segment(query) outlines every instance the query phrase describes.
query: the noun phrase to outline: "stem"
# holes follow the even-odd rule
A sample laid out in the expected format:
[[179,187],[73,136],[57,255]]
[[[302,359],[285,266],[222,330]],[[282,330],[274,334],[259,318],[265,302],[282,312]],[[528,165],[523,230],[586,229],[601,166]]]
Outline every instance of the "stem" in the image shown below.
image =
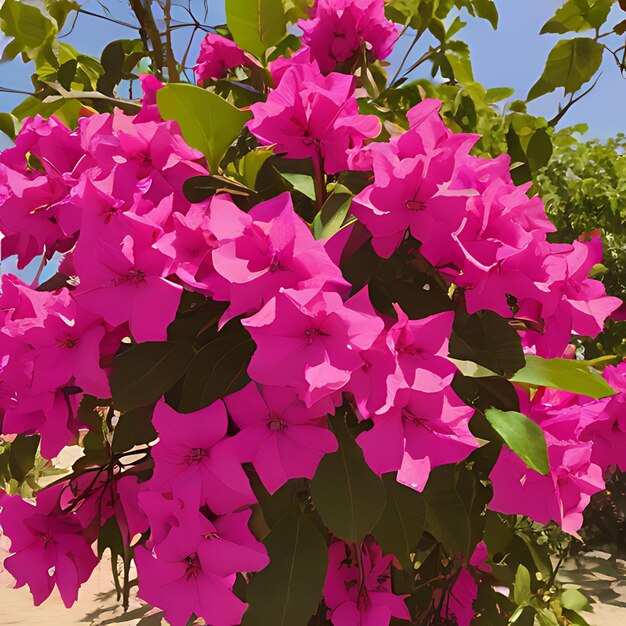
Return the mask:
[[45,249],[43,256],[42,254],[41,262],[33,281],[31,287],[35,289],[39,286],[39,281],[41,277],[43,271],[47,264],[47,260],[45,254]]
[[165,0],[163,7],[162,7],[165,25],[165,51],[168,76],[168,80],[171,82],[180,82],[180,74],[173,50],[171,32],[171,0]]
[[320,212],[327,198],[326,179],[324,168],[324,161],[319,147],[317,150],[317,155],[314,161],[315,172],[314,181],[316,203],[317,211]]
[[124,612],[128,611],[129,605],[130,587],[131,589],[129,578],[131,561],[132,559],[131,549],[126,547],[125,546],[124,553],[123,582],[123,606]]
[[557,115],[548,122],[548,126],[555,127],[573,105],[579,101],[585,96],[593,90],[597,84],[600,77],[600,74],[591,86],[585,91],[576,97],[572,94],[568,103],[563,107],[559,107],[559,111]]
[[398,78],[405,64],[413,49],[425,31],[426,26],[422,26],[417,32],[412,42],[404,56],[391,82],[392,87]]
[[77,9],[77,13],[81,13],[86,15],[104,20],[113,23],[136,30],[137,30],[137,26],[126,22],[92,12],[85,9],[81,7]]

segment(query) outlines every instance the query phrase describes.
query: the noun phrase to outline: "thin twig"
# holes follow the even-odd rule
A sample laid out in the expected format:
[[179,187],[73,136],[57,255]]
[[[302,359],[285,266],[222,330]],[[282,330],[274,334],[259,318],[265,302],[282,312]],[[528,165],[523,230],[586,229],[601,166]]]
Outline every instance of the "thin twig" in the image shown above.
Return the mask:
[[549,127],[555,127],[573,105],[575,104],[592,91],[597,84],[601,75],[601,73],[589,88],[578,96],[575,98],[573,93],[569,102],[563,107],[559,107],[559,111],[557,115],[548,122]]
[[137,30],[137,26],[114,18],[105,16],[86,10],[82,8],[77,9],[77,13],[82,13],[89,16],[94,17],[110,22],[135,30]]

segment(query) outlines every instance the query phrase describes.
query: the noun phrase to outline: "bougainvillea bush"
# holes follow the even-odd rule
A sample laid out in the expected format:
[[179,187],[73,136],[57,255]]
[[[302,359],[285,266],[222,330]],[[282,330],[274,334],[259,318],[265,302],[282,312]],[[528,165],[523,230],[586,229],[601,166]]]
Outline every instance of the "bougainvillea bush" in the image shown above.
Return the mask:
[[[27,284],[12,274],[2,276],[0,352],[0,424],[11,477],[0,500],[0,527],[10,544],[4,566],[18,587],[27,585],[38,605],[56,588],[69,608],[106,551],[111,555],[116,586],[127,602],[135,566],[139,597],[176,626],[200,619],[211,626],[320,624],[378,626],[392,624],[582,624],[587,601],[577,589],[561,587],[544,549],[546,531],[556,526],[576,537],[591,496],[604,489],[604,473],[617,466],[626,471],[626,365],[573,359],[571,336],[595,337],[621,302],[589,275],[603,258],[599,236],[583,236],[570,243],[549,243],[554,227],[529,185],[513,183],[509,155],[487,158],[476,150],[478,135],[450,130],[439,115],[442,102],[421,92],[417,105],[396,109],[397,123],[377,110],[373,93],[385,89],[381,60],[388,56],[402,29],[386,17],[382,0],[322,0],[297,23],[302,34],[273,49],[271,26],[255,31],[254,20],[227,3],[230,30],[206,35],[195,69],[196,84],[164,83],[154,74],[142,74],[143,99],[106,112],[84,105],[73,128],[54,116],[26,118],[11,148],[0,154],[0,224],[3,258],[16,257],[20,269],[34,260],[59,265],[52,279]],[[72,468],[24,490],[27,459],[53,460],[77,444],[82,452]]]

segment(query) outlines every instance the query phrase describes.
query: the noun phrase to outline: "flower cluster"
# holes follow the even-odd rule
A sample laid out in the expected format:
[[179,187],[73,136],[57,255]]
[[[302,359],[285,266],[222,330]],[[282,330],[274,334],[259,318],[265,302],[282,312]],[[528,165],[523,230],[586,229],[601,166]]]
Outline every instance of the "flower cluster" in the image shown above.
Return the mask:
[[541,426],[547,441],[550,471],[546,477],[527,467],[522,461],[508,450],[503,449],[490,475],[494,490],[494,496],[490,504],[491,509],[505,513],[524,514],[541,523],[556,521],[567,533],[576,534],[583,524],[583,513],[592,495],[604,489],[603,474],[616,466],[625,471],[626,467],[626,362],[616,367],[608,366],[603,374],[618,395],[597,400],[567,392],[542,389],[531,398],[527,392],[519,390],[521,409]]
[[[0,434],[41,435],[41,455],[49,460],[92,428],[78,409],[91,398],[109,434],[118,427],[112,360],[133,344],[165,341],[185,293],[223,304],[220,314],[205,324],[218,335],[224,324],[235,325],[254,345],[245,383],[198,411],[182,413],[175,399],[181,385],[146,407],[157,435],[141,452],[145,460],[125,463],[124,454],[138,454],[133,444],[120,456],[107,439],[107,463],[90,460],[85,469],[38,493],[34,505],[14,495],[1,497],[0,526],[12,545],[4,566],[20,586],[28,583],[37,605],[57,586],[66,605],[71,605],[98,561],[92,548],[101,527],[113,519],[137,563],[140,598],[162,609],[172,626],[184,626],[193,614],[216,626],[239,624],[247,607],[239,588],[270,563],[262,532],[248,523],[259,510],[257,486],[273,495],[292,479],[312,479],[325,456],[339,449],[327,420],[341,405],[354,415],[355,449],[375,475],[389,474],[414,491],[423,492],[434,468],[465,461],[480,445],[468,427],[474,412],[452,388],[458,369],[448,353],[455,316],[487,309],[528,323],[520,338],[529,353],[561,357],[573,333],[595,336],[620,302],[587,276],[602,254],[599,239],[554,245],[546,237],[553,229],[539,200],[511,182],[507,157],[490,160],[470,155],[476,136],[451,133],[438,115],[440,102],[427,99],[407,113],[408,131],[376,143],[382,127],[378,116],[359,113],[355,76],[344,74],[346,62],[365,54],[385,59],[398,35],[398,28],[385,19],[382,0],[318,1],[312,19],[300,22],[305,46],[290,58],[271,63],[273,85],[266,99],[252,104],[248,130],[261,144],[290,159],[312,160],[318,204],[326,198],[328,177],[352,170],[367,180],[352,201],[349,225],[329,240],[316,239],[286,191],[244,206],[224,192],[193,204],[182,194],[185,180],[209,174],[203,155],[186,144],[176,123],[160,119],[155,95],[161,84],[153,77],[143,77],[144,100],[137,116],[116,112],[82,117],[73,131],[54,118],[27,120],[11,149],[0,154],[0,227],[3,259],[16,254],[20,268],[41,256],[44,262],[60,257],[59,284],[28,285],[10,274],[3,278],[0,302]],[[614,464],[626,470],[626,365],[604,371],[616,395],[599,401],[541,388],[533,396],[519,388],[521,408],[545,433],[551,470],[545,477],[527,468],[517,455],[504,447],[490,475],[493,488],[492,510],[558,522],[569,533],[578,531],[590,495],[603,488],[603,471]],[[411,620],[404,597],[392,591],[391,573],[399,555],[384,554],[372,534],[360,543],[346,543],[328,533],[328,569],[323,595],[329,618],[335,626],[385,626],[392,619]],[[408,237],[454,295],[448,311],[414,319],[397,302],[384,313],[376,308],[368,287],[353,287],[343,274],[343,260],[354,252],[354,233],[388,259]],[[230,40],[211,34],[203,43],[196,70],[198,82],[222,78],[230,68],[247,65],[250,59]],[[479,544],[459,574],[446,615],[468,624],[480,572],[489,572],[484,544]]]

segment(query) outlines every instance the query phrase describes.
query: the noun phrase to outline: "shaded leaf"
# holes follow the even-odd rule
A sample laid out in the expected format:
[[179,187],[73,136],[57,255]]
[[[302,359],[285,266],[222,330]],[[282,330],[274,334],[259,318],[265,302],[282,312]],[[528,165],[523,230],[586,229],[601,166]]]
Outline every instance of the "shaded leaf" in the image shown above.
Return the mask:
[[454,324],[449,348],[450,356],[457,359],[473,361],[501,375],[511,374],[524,366],[524,356],[519,336],[515,330],[509,325],[508,321],[491,311],[480,311],[471,315],[457,315]]
[[397,481],[395,473],[388,473],[383,476],[383,480],[386,490],[386,502],[383,514],[373,531],[374,536],[385,554],[390,553],[396,555],[406,572],[412,572],[410,553],[414,551],[423,533],[426,517],[426,505],[422,495]]
[[256,345],[242,326],[234,332],[220,332],[199,351],[189,366],[183,385],[180,407],[180,411],[186,413],[205,408],[217,400],[244,387],[249,381],[246,371]]
[[157,438],[157,433],[152,424],[152,406],[136,408],[126,412],[121,415],[114,429],[112,444],[112,449],[115,454],[127,451],[137,445],[150,443]]
[[262,571],[254,576],[248,588],[247,599],[250,607],[244,616],[242,624],[252,626],[262,625],[273,626],[306,626],[320,601],[328,564],[327,547],[324,539],[314,525],[294,506],[293,510],[281,520],[264,541],[270,558],[270,564]]
[[342,412],[331,420],[332,429],[338,439],[339,447],[338,451],[327,455],[323,458],[311,483],[311,494],[316,507],[325,525],[339,538],[348,542],[360,542],[375,526],[381,518],[385,506],[386,494],[382,480],[373,473],[365,461],[361,450],[349,432]]
[[515,602],[519,605],[524,604],[532,597],[531,586],[530,572],[524,565],[520,564],[518,567],[515,577],[514,588],[514,596]]
[[115,407],[123,412],[154,403],[180,379],[187,369],[195,353],[190,344],[175,342],[148,342],[133,346],[114,358],[110,382]]

